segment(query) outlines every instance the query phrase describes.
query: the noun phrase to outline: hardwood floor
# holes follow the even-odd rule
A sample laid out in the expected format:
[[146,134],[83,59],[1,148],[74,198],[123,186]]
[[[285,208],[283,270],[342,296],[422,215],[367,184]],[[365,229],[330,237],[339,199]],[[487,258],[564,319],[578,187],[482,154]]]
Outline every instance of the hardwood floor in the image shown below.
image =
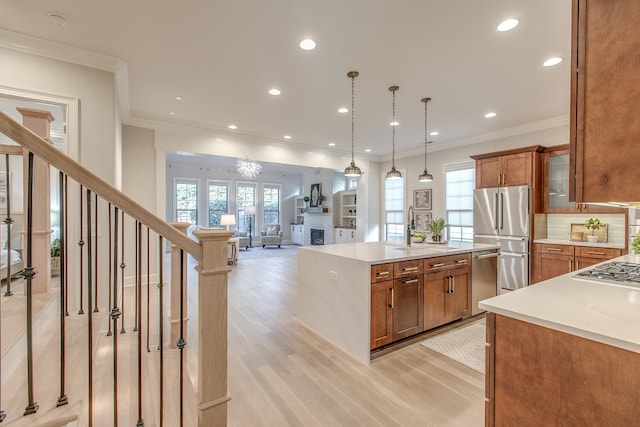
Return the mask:
[[229,389],[231,397],[228,420],[231,426],[482,426],[484,421],[484,375],[415,343],[375,359],[370,366],[365,366],[301,325],[296,321],[296,283],[297,267],[295,255],[275,258],[241,260],[229,275]]

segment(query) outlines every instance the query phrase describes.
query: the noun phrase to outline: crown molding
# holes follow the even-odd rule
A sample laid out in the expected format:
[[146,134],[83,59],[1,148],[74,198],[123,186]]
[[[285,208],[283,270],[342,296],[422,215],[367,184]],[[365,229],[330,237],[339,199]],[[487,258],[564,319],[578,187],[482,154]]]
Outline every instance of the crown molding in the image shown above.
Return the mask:
[[[447,150],[489,141],[493,141],[509,137],[565,126],[569,124],[569,114],[558,116],[543,120],[529,123],[484,134],[461,139],[437,142],[429,144],[428,150],[431,152]],[[396,159],[411,157],[424,154],[424,146],[416,149],[395,154]],[[392,156],[388,155],[383,158],[379,158],[379,161],[390,161]]]

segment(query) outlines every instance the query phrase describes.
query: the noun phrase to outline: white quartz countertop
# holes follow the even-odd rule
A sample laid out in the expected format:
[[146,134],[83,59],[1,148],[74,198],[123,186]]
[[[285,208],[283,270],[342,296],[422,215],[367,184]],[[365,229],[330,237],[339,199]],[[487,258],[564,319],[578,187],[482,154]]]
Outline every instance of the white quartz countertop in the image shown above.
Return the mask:
[[612,242],[600,243],[591,243],[584,241],[583,242],[577,241],[573,241],[566,239],[536,239],[532,242],[536,243],[551,244],[556,244],[578,246],[599,247],[603,248],[626,249],[625,243],[616,243]]
[[[488,311],[614,346],[640,353],[640,289],[595,282],[574,278],[575,273],[570,273],[480,302],[479,307]],[[640,263],[640,255],[627,255],[613,259],[619,261]]]
[[347,258],[372,264],[376,264],[422,258],[432,257],[494,249],[498,249],[499,245],[457,242],[451,242],[444,244],[420,243],[412,243],[411,248],[400,242],[362,242],[356,243],[310,246],[300,247],[298,250],[312,251]]

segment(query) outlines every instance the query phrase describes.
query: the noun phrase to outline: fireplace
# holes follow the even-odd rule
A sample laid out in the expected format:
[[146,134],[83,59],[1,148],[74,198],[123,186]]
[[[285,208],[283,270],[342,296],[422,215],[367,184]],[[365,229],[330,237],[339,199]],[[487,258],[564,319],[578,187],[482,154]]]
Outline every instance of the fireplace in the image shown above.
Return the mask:
[[310,241],[311,245],[324,245],[324,230],[322,229],[313,229],[313,227],[310,231]]

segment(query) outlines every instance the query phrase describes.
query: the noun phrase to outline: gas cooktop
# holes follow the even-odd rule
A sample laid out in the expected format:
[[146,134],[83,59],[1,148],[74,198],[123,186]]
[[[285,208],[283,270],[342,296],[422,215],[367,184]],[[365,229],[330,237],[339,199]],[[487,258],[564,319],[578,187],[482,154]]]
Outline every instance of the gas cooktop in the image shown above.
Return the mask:
[[574,277],[591,281],[611,283],[614,284],[625,285],[640,288],[640,264],[625,262],[609,262],[578,273],[574,275]]

